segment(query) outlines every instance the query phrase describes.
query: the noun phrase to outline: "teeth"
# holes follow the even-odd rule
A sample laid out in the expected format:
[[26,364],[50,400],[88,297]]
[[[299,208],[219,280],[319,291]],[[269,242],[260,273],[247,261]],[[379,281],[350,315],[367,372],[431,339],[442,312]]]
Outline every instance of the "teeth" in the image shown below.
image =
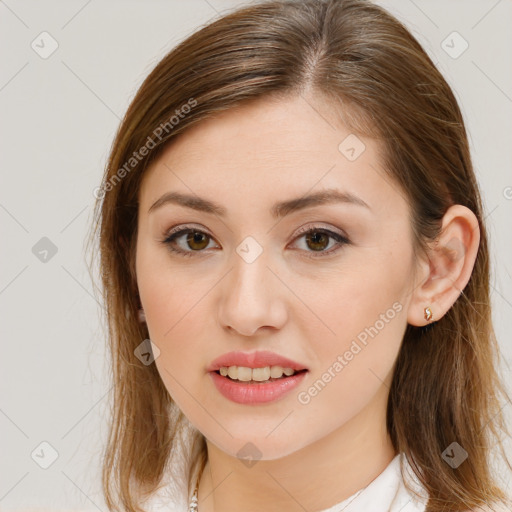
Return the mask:
[[268,366],[261,368],[254,368],[254,369],[246,367],[231,366],[229,367],[221,367],[219,370],[221,376],[229,376],[232,380],[249,381],[253,380],[261,382],[269,380],[270,378],[274,379],[281,378],[283,375],[290,376],[297,372],[290,368],[284,368],[280,366]]

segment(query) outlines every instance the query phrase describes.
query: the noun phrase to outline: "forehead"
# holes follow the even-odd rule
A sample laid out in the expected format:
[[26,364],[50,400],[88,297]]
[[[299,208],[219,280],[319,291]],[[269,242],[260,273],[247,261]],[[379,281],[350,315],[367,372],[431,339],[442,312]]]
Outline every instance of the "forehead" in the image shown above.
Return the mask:
[[205,196],[227,203],[257,202],[265,198],[277,200],[327,188],[347,190],[362,197],[369,203],[381,196],[385,186],[390,187],[390,180],[381,168],[381,145],[376,139],[354,134],[336,118],[331,107],[322,101],[296,96],[284,99],[265,98],[222,112],[191,127],[170,144],[147,169],[140,192],[140,203],[147,209],[164,191],[173,190]]
[[307,98],[299,95],[282,98],[265,97],[217,114],[200,122],[184,133],[168,148],[177,164],[180,159],[197,159],[210,160],[213,156],[216,161],[231,161],[235,159],[246,159],[249,166],[251,158],[262,159],[267,157],[287,159],[315,159],[322,155],[338,158],[339,154],[339,144],[352,132],[333,115],[332,106],[317,98]]

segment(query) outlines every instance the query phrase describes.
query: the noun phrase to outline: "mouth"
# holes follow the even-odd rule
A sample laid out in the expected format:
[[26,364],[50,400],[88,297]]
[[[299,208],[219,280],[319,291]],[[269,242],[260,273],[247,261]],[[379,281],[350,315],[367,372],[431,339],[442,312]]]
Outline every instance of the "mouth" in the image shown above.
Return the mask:
[[225,397],[231,401],[239,404],[254,405],[273,402],[283,398],[304,381],[308,369],[302,364],[289,358],[271,351],[259,351],[251,352],[235,351],[223,355],[211,362],[207,370],[217,390]]
[[306,377],[307,369],[301,369],[297,370],[275,366],[254,368],[232,366],[228,368],[224,366],[216,370],[210,370],[209,374],[215,387],[224,397],[233,402],[246,405],[261,405],[274,402],[286,397],[289,393],[303,382]]

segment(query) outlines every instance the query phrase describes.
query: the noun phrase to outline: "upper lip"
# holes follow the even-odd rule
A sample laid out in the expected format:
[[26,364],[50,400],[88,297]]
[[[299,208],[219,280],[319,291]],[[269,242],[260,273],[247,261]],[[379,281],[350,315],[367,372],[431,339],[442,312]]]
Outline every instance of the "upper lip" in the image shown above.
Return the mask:
[[239,351],[235,351],[222,355],[211,362],[207,369],[210,372],[219,370],[222,367],[236,366],[252,368],[260,368],[268,366],[280,366],[284,368],[290,368],[296,371],[307,369],[305,366],[290,359],[270,351],[259,351],[248,353]]

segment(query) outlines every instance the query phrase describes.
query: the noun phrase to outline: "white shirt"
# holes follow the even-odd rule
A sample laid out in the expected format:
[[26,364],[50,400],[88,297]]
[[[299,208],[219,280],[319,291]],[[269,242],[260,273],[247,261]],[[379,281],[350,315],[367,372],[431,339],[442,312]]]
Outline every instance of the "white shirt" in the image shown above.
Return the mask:
[[[383,512],[387,511],[394,512],[421,512],[425,511],[428,495],[413,473],[404,454],[397,454],[383,471],[383,472],[365,487],[361,489],[345,500],[320,512]],[[405,487],[400,471],[400,458],[404,464],[404,470],[408,472],[406,477],[413,488],[421,496],[418,497],[408,491]]]

